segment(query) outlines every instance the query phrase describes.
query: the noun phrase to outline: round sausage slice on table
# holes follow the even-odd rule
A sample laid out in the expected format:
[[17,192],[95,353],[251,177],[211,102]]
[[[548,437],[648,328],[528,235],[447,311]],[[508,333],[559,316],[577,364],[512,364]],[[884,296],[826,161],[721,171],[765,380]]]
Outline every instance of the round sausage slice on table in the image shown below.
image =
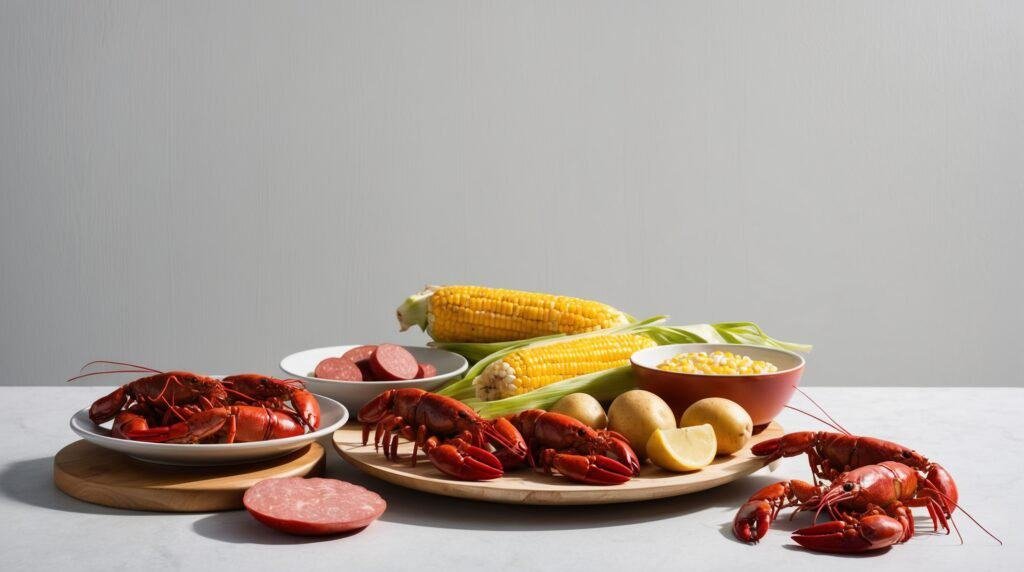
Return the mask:
[[378,518],[385,511],[386,503],[379,495],[360,486],[336,479],[290,477],[266,479],[257,483],[244,494],[243,503],[250,514],[260,522],[283,532],[299,535],[332,535],[363,528]]
[[377,379],[393,381],[400,380],[409,380],[415,378],[420,367],[414,356],[403,347],[391,344],[380,344],[370,357],[370,364],[373,372],[377,375]]
[[346,381],[362,381],[364,377],[361,370],[355,363],[348,359],[343,357],[332,357],[322,360],[316,367],[314,373],[314,377],[331,380]]

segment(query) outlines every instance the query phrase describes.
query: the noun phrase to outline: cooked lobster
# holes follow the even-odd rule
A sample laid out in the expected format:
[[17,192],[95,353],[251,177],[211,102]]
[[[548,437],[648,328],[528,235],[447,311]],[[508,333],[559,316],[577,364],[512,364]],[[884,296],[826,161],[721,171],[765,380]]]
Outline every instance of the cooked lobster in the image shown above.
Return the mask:
[[149,428],[134,427],[120,430],[127,439],[152,442],[183,443],[200,443],[211,439],[225,443],[259,441],[289,437],[304,434],[305,424],[299,421],[293,413],[263,406],[234,405],[207,409],[195,413],[182,421],[168,425]]
[[604,485],[622,484],[639,474],[639,460],[626,438],[617,432],[606,430],[595,430],[575,419],[566,415],[537,409],[523,411],[507,418],[523,437],[530,452],[528,459],[531,466],[542,469],[549,473],[553,470],[572,480],[589,484]]
[[504,464],[492,451],[500,451],[506,463],[518,463],[525,459],[528,451],[522,435],[505,419],[488,420],[481,417],[471,408],[458,400],[414,388],[386,390],[361,408],[357,419],[363,423],[363,444],[367,444],[371,428],[375,429],[374,441],[375,449],[383,448],[384,455],[391,459],[398,459],[397,448],[400,436],[414,442],[411,464],[415,465],[419,449],[423,449],[432,464],[447,475],[464,480],[490,480],[504,475]]
[[[946,469],[908,447],[886,440],[852,435],[825,413],[831,422],[819,419],[841,432],[796,432],[756,444],[750,451],[755,455],[764,456],[766,465],[780,458],[807,454],[814,483],[797,480],[785,481],[769,485],[754,494],[738,511],[733,522],[733,534],[742,541],[755,542],[762,538],[782,509],[796,505],[798,511],[816,509],[816,515],[826,508],[834,521],[797,530],[792,538],[804,547],[825,552],[849,553],[876,550],[909,540],[913,535],[912,507],[926,507],[936,531],[940,525],[948,533],[953,511],[958,507],[958,490],[952,477]],[[831,482],[822,485],[818,479]]]

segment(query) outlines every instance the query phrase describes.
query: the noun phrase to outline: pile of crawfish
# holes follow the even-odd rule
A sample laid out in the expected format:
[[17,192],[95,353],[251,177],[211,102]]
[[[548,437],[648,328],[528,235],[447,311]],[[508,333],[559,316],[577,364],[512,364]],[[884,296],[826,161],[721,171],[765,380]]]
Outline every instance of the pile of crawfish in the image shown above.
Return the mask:
[[295,436],[320,427],[320,411],[318,402],[299,380],[274,378],[257,374],[230,375],[220,379],[184,371],[161,372],[151,368],[120,362],[98,361],[88,363],[85,367],[100,363],[131,368],[87,373],[72,378],[113,373],[144,373],[149,375],[121,386],[92,404],[89,411],[90,419],[97,424],[113,421],[111,432],[114,437],[139,441],[173,443],[226,443],[260,441]]

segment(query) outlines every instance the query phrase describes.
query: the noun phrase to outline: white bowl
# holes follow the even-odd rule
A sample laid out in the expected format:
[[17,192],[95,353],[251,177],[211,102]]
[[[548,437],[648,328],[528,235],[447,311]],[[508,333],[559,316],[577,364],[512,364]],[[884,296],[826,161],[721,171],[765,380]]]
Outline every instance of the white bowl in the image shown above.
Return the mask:
[[407,388],[417,388],[430,391],[463,374],[468,368],[468,362],[463,356],[446,350],[419,346],[402,346],[412,354],[418,362],[431,363],[437,370],[438,374],[432,377],[402,381],[341,381],[321,379],[312,376],[317,364],[329,357],[338,357],[349,350],[364,344],[357,344],[310,349],[292,354],[281,360],[279,367],[288,374],[304,381],[307,389],[316,394],[328,396],[341,402],[357,414],[360,408],[382,392],[388,389]]
[[180,444],[143,442],[111,437],[109,429],[95,424],[90,420],[87,407],[72,415],[70,422],[71,429],[85,440],[102,447],[117,451],[143,461],[163,464],[195,466],[227,465],[253,462],[285,455],[297,450],[322,437],[330,435],[346,423],[349,417],[348,409],[336,401],[325,397],[317,396],[321,411],[321,428],[316,431],[292,437],[264,441],[224,444]]

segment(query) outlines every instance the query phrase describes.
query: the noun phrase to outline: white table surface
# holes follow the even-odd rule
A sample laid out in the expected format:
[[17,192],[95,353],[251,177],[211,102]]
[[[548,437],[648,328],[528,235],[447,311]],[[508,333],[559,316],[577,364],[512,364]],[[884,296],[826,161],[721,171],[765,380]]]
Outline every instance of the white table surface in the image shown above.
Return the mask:
[[[901,442],[944,464],[957,480],[963,506],[1007,543],[1000,547],[961,515],[956,518],[965,539],[923,532],[909,542],[873,556],[843,557],[806,552],[790,541],[787,532],[808,522],[806,514],[792,523],[782,518],[758,546],[749,546],[733,540],[729,526],[736,508],[755,490],[775,480],[810,477],[805,457],[784,460],[776,472],[763,471],[725,486],[695,495],[630,504],[589,507],[521,507],[456,500],[407,490],[367,477],[342,462],[329,445],[327,475],[364,485],[385,497],[389,507],[381,519],[361,532],[339,539],[304,539],[284,535],[259,525],[245,511],[182,515],[125,511],[87,504],[64,495],[52,485],[52,455],[77,438],[66,425],[72,413],[111,389],[100,387],[0,387],[0,569],[137,570],[356,570],[632,570],[796,570],[814,564],[825,570],[860,570],[877,567],[896,570],[1019,570],[1024,558],[1019,530],[1024,496],[1020,411],[1024,408],[1024,390],[1004,388],[809,388],[810,393],[852,431]],[[822,428],[817,422],[788,411],[778,419],[789,430]]]

